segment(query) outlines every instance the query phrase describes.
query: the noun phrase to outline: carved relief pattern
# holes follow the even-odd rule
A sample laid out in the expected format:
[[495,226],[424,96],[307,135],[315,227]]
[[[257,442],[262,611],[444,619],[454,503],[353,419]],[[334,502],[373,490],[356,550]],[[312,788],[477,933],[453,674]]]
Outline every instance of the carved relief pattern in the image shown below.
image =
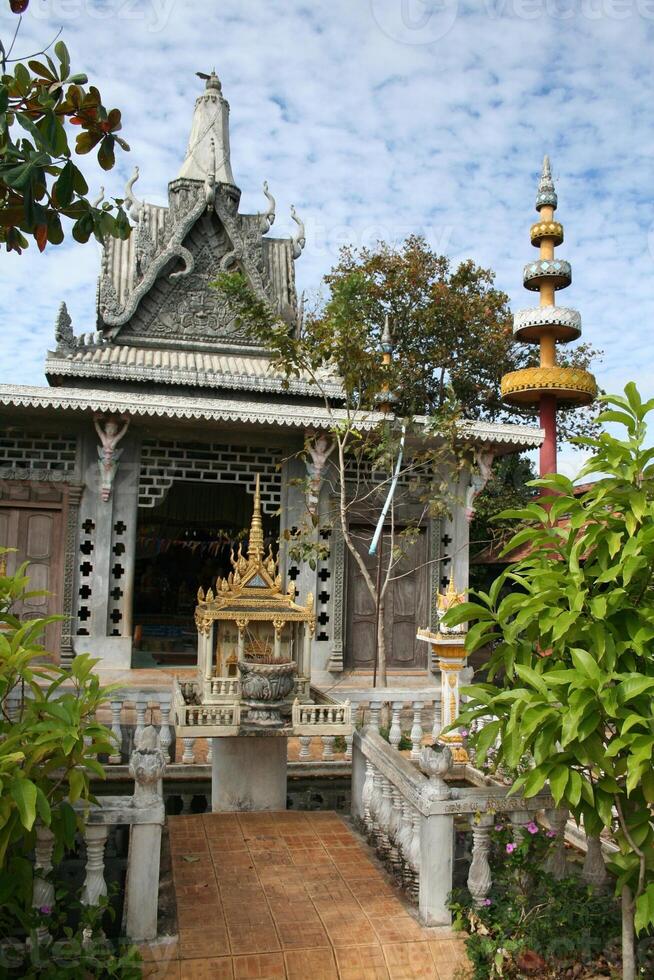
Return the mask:
[[65,533],[63,591],[62,612],[64,619],[62,625],[61,648],[61,665],[67,665],[72,661],[74,654],[72,639],[73,624],[77,611],[74,599],[74,591],[77,580],[75,565],[75,560],[77,553],[77,533],[79,514],[79,506],[83,487],[79,485],[71,485],[68,494],[68,506]]
[[[42,435],[5,429],[0,429],[0,479],[16,479],[21,478],[23,470],[25,479],[34,479],[57,480],[55,473],[61,473],[63,479],[75,470],[77,440],[75,435],[46,433]],[[51,477],[43,476],[43,472],[52,473]],[[37,476],[35,471],[42,475]]]
[[333,540],[331,551],[333,564],[332,593],[332,638],[331,653],[328,667],[329,671],[340,672],[344,670],[344,655],[343,651],[344,639],[344,620],[345,608],[344,604],[346,563],[345,558],[345,544],[342,535],[336,534]]

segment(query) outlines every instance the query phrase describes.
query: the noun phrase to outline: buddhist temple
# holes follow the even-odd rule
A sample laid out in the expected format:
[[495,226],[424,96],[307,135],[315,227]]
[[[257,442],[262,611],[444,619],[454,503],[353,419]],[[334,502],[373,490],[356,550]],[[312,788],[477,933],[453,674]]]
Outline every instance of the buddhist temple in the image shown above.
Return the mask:
[[525,266],[523,280],[525,288],[540,293],[539,307],[518,310],[514,316],[514,336],[522,342],[540,344],[540,363],[538,367],[524,369],[505,375],[502,381],[502,395],[507,405],[532,406],[540,413],[540,425],[546,435],[540,449],[540,474],[556,473],[557,467],[557,405],[583,406],[593,402],[597,391],[594,376],[583,369],[558,366],[556,360],[556,345],[577,339],[581,333],[581,316],[576,310],[555,305],[556,291],[568,287],[573,279],[570,262],[555,257],[555,247],[562,244],[564,239],[563,225],[553,219],[558,202],[549,159],[545,155],[536,201],[539,220],[532,225],[530,233],[532,246],[539,248],[539,258]]
[[[32,586],[50,593],[33,599],[32,613],[58,613],[64,618],[49,627],[48,645],[65,663],[86,650],[100,660],[100,669],[121,672],[197,667],[196,607],[207,610],[207,590],[233,573],[233,554],[260,558],[272,546],[286,597],[310,613],[315,628],[303,635],[301,672],[307,683],[330,685],[347,671],[370,683],[375,647],[374,605],[337,527],[328,519],[331,487],[311,458],[325,452],[329,419],[322,397],[307,377],[286,380],[273,371],[270,357],[242,328],[222,294],[211,286],[218,272],[240,269],[256,296],[296,331],[299,315],[295,273],[307,238],[304,223],[294,208],[289,216],[290,236],[270,234],[277,216],[274,189],[264,182],[259,213],[245,214],[239,210],[241,194],[231,159],[228,103],[216,73],[210,73],[189,113],[190,136],[184,163],[168,185],[168,206],[152,205],[139,196],[137,168],[124,190],[133,230],[130,239],[106,242],[97,284],[95,320],[73,325],[62,295],[43,386],[0,385],[0,544],[16,549],[9,563],[29,561]],[[471,421],[465,429],[470,458],[464,469],[442,475],[451,484],[453,505],[446,517],[427,517],[407,559],[406,573],[387,594],[388,668],[399,684],[408,673],[427,684],[434,680],[428,645],[417,639],[417,629],[437,627],[437,595],[452,581],[460,593],[468,586],[468,506],[480,486],[480,471],[495,454],[518,452],[541,444],[539,428]],[[553,289],[569,282],[569,267],[546,268],[561,227],[552,223],[553,197],[543,176],[542,221],[531,240],[541,243],[542,258],[526,280],[531,289],[540,284],[543,305],[533,322],[520,319],[519,336],[535,341],[543,330],[544,367],[505,392],[533,402],[542,396],[541,373],[553,372],[554,342],[578,335],[578,315],[553,308]],[[310,510],[323,546],[317,563],[294,561],[286,543]],[[360,419],[362,431],[393,415],[390,397],[382,407]],[[544,385],[554,398],[582,396],[578,383]],[[249,531],[256,488],[261,519],[254,542]],[[328,389],[338,407],[338,379]],[[384,357],[390,357],[390,336],[384,338]],[[301,486],[310,475],[310,500]]]

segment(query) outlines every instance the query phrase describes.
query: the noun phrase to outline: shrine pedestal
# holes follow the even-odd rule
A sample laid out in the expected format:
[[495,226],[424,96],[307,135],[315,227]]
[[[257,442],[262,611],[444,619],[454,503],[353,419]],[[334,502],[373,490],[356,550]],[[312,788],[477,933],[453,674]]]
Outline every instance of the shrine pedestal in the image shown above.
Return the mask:
[[212,739],[212,812],[243,811],[278,811],[286,809],[287,791],[287,737],[273,734],[269,736],[242,736]]

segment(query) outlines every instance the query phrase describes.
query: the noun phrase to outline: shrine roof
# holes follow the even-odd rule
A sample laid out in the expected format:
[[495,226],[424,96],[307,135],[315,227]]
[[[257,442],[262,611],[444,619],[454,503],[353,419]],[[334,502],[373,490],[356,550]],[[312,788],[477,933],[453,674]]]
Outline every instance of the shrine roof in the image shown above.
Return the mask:
[[[128,415],[134,418],[154,418],[174,420],[203,420],[215,422],[250,424],[299,429],[329,429],[337,422],[352,418],[362,430],[372,430],[388,415],[375,411],[349,414],[340,409],[329,410],[321,405],[305,405],[294,402],[253,400],[209,394],[203,395],[124,390],[119,391],[37,386],[21,386],[5,384],[0,386],[0,408],[50,410],[83,414],[97,412]],[[531,426],[473,421],[460,423],[461,436],[473,443],[494,447],[498,454],[538,447],[544,439],[544,430]],[[424,419],[417,418],[418,425]]]

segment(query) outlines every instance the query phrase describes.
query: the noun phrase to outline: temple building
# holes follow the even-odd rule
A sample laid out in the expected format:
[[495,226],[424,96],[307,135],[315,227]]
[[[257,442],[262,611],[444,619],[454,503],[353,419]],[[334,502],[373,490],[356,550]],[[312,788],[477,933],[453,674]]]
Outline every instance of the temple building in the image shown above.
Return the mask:
[[[311,594],[316,618],[308,655],[313,683],[330,683],[344,671],[371,672],[374,649],[374,607],[336,526],[319,521],[324,546],[316,566],[292,563],[282,542],[303,521],[308,503],[296,480],[306,477],[303,447],[324,441],[330,418],[319,393],[307,378],[284,382],[271,368],[270,358],[240,326],[222,295],[210,286],[219,271],[240,269],[254,292],[295,330],[299,319],[294,267],[305,245],[305,228],[295,210],[293,237],[274,237],[275,201],[265,182],[261,213],[242,215],[230,155],[229,108],[218,77],[212,72],[195,104],[187,153],[178,175],[168,184],[168,207],[151,205],[137,197],[138,169],[125,190],[133,232],[128,241],[110,240],[104,249],[96,296],[96,322],[75,326],[62,302],[56,321],[54,349],[46,353],[44,386],[0,385],[0,544],[17,550],[9,556],[10,567],[27,560],[33,589],[47,589],[50,595],[33,599],[25,614],[60,613],[63,620],[49,627],[47,645],[65,663],[85,650],[100,658],[102,667],[116,670],[196,664],[198,635],[194,619],[198,590],[230,574],[232,552],[247,536],[257,482],[266,548],[281,541],[280,574],[295,585],[294,600],[305,608]],[[417,629],[436,627],[437,595],[452,578],[460,592],[468,584],[468,520],[471,502],[491,457],[539,446],[543,435],[537,427],[469,423],[470,466],[454,478],[451,515],[426,521],[409,557],[408,571],[388,596],[388,664],[391,674],[431,677],[427,645],[416,640]],[[326,482],[313,488],[318,516],[327,515],[330,489]],[[361,426],[377,424],[373,413]],[[341,388],[332,382],[336,403]]]

